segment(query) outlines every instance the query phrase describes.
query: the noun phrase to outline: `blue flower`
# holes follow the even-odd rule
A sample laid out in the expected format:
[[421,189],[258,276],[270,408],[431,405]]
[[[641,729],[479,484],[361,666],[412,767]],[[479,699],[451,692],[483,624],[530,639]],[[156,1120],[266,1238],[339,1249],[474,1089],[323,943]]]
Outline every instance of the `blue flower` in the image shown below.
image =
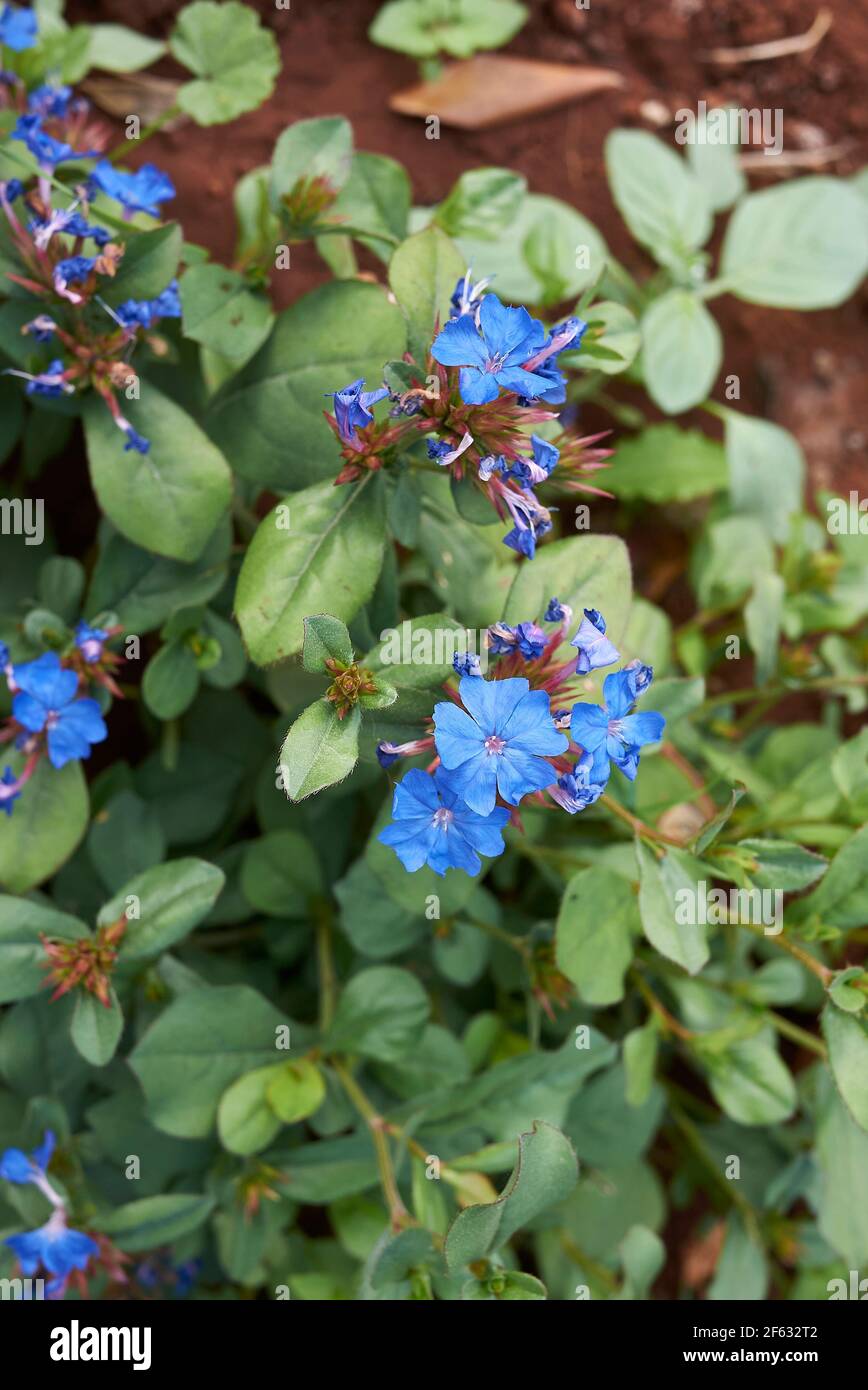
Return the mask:
[[578,701],[572,708],[571,732],[574,742],[593,756],[592,781],[605,781],[608,776],[607,760],[611,759],[631,781],[635,780],[641,747],[660,740],[666,723],[664,716],[652,711],[630,714],[634,701],[632,673],[624,670],[606,676],[603,686],[604,707]]
[[10,204],[16,201],[24,193],[24,184],[16,178],[13,178],[0,184],[0,190],[5,198]]
[[559,777],[555,786],[549,788],[549,793],[556,802],[570,814],[575,814],[593,803],[603,794],[609,772],[608,760],[605,760],[605,775],[602,780],[596,780],[598,773],[594,766],[594,756],[590,753],[586,752],[581,755],[572,772]]
[[541,505],[531,489],[524,489],[520,494],[511,489],[505,489],[501,495],[512,517],[514,524],[513,529],[502,538],[504,544],[531,559],[535,556],[536,542],[552,528],[551,518],[547,509]]
[[77,623],[75,630],[75,643],[86,662],[93,663],[98,662],[102,655],[104,645],[109,635],[107,630],[91,628],[83,619]]
[[518,648],[524,658],[529,661],[538,658],[542,653],[548,641],[547,635],[534,622],[522,622],[515,629]]
[[356,430],[370,424],[374,417],[370,407],[389,395],[388,387],[382,387],[373,392],[363,392],[364,377],[338,391],[324,393],[334,398],[334,410],[340,436],[345,443],[355,442]]
[[75,389],[64,378],[64,364],[59,358],[51,362],[45,371],[34,375],[11,373],[25,376],[27,383],[25,390],[28,395],[40,395],[49,398],[58,398],[65,394],[69,394]]
[[459,444],[455,446],[446,441],[434,440],[430,439],[426,441],[428,457],[442,466],[449,466],[467,450],[473,444],[473,436],[466,430]]
[[19,117],[10,138],[23,141],[38,163],[42,172],[52,174],[58,165],[71,160],[89,157],[94,152],[77,152],[68,144],[54,138],[42,129],[42,118],[36,114],[28,114]]
[[0,779],[0,808],[5,812],[7,816],[11,816],[14,802],[22,796],[20,790],[11,791],[8,789],[16,785],[17,779],[11,768],[7,765]]
[[150,440],[138,433],[130,423],[126,421],[123,427],[127,442],[124,444],[124,452],[128,452],[134,450],[143,455],[147,454],[151,448]]
[[563,753],[568,745],[565,737],[556,730],[550,713],[549,696],[545,691],[532,691],[524,677],[487,681],[478,677],[463,677],[458,688],[464,709],[451,702],[440,702],[434,707],[435,743],[444,767],[451,771],[450,784],[471,809],[485,816],[494,808],[498,792],[510,805],[516,805],[525,794],[548,787],[553,779],[553,769],[545,756]]
[[5,45],[15,52],[21,52],[34,46],[36,42],[38,30],[37,16],[29,9],[17,9],[7,4],[0,14],[0,46]]
[[460,676],[481,676],[479,655],[466,651],[453,653],[453,670]]
[[576,668],[577,674],[587,674],[592,670],[607,666],[619,658],[619,652],[606,637],[606,623],[599,611],[594,609],[585,609],[582,622],[570,645],[575,646],[579,652]]
[[522,488],[529,489],[535,484],[543,482],[549,477],[559,458],[559,451],[555,446],[536,435],[531,435],[532,459],[522,458],[515,461],[505,470],[505,474],[517,482]]
[[[551,330],[542,349],[527,365],[527,369],[544,378],[548,384],[544,390],[536,394],[536,399],[550,405],[563,403],[566,398],[566,379],[555,363],[557,356],[567,348],[577,350],[588,325],[586,321],[573,317]],[[530,399],[520,397],[519,404],[526,406],[532,403]]]
[[64,85],[43,84],[31,91],[29,95],[27,104],[29,112],[34,113],[45,119],[62,119],[67,115],[73,92],[71,87]]
[[550,622],[569,623],[572,618],[572,610],[570,606],[565,604],[561,604],[557,597],[552,597],[549,601],[544,616],[544,621]]
[[444,366],[460,366],[459,389],[464,403],[479,405],[496,400],[501,387],[531,398],[540,394],[549,384],[546,379],[523,369],[522,364],[545,343],[546,334],[542,324],[532,318],[525,308],[506,308],[494,294],[487,294],[480,305],[478,329],[474,318],[466,314],[447,323],[432,345],[432,356]]
[[489,627],[487,631],[487,646],[493,655],[502,655],[507,654],[513,650],[517,643],[516,629],[505,623],[499,622]]
[[472,273],[469,269],[465,275],[457,281],[456,286],[450,301],[451,308],[450,319],[454,319],[466,314],[474,314],[489,283],[491,277],[483,279],[473,284],[471,280]]
[[419,769],[410,769],[394,790],[393,821],[377,836],[381,842],[393,848],[407,871],[414,872],[426,864],[442,877],[448,868],[460,869],[475,876],[481,869],[480,853],[492,858],[500,855],[504,849],[502,830],[509,818],[509,812],[504,808],[489,807],[486,812],[477,813],[461,800],[453,779],[443,768],[438,768],[432,776]]
[[173,280],[167,288],[156,298],[142,301],[128,300],[115,309],[114,314],[128,328],[144,327],[149,329],[157,320],[170,317],[179,318],[183,315],[177,280]]
[[104,158],[95,167],[91,174],[91,179],[98,189],[121,204],[128,213],[143,212],[155,217],[161,216],[160,204],[176,197],[176,190],[169,176],[152,164],[146,163],[135,173],[126,173],[118,169]]
[[653,668],[634,659],[623,669],[630,679],[630,686],[634,699],[648,689],[653,680]]
[[49,1296],[56,1296],[62,1292],[69,1274],[75,1269],[84,1270],[90,1258],[99,1254],[97,1243],[84,1233],[67,1228],[65,1210],[60,1206],[42,1227],[30,1232],[6,1238],[5,1242],[16,1254],[25,1277],[33,1277],[41,1266],[54,1277],[46,1286]]
[[0,1157],[0,1178],[19,1185],[37,1181],[44,1176],[56,1144],[55,1134],[51,1131],[46,1129],[42,1143],[29,1158],[22,1150],[15,1148],[7,1149]]
[[60,261],[55,267],[53,275],[55,289],[61,293],[71,284],[84,284],[88,279],[96,263],[95,258],[82,256],[73,256]]
[[57,328],[56,323],[47,315],[39,315],[21,328],[22,333],[33,337],[35,341],[44,344],[51,341]]
[[76,698],[79,676],[73,671],[64,669],[56,652],[47,652],[35,660],[13,668],[14,680],[19,692],[13,697],[12,716],[32,734],[47,730],[48,757],[53,766],[60,770],[68,761],[89,757],[92,744],[105,740],[108,734],[97,701],[89,698]]

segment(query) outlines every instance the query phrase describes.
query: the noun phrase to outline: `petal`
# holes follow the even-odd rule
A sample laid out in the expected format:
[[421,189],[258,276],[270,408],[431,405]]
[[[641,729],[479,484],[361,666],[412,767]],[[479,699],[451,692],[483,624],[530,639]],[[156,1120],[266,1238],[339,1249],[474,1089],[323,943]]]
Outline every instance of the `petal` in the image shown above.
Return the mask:
[[463,813],[456,812],[454,826],[472,848],[488,857],[497,857],[504,851],[503,826],[509,821],[509,812],[503,807],[496,807],[488,817],[481,817],[465,809]]
[[524,397],[533,398],[538,396],[550,388],[551,384],[545,377],[529,372],[518,366],[506,366],[496,373],[496,378],[500,386],[504,389],[512,391]]
[[28,1277],[34,1275],[42,1262],[43,1246],[43,1239],[41,1229],[32,1232],[28,1232],[6,1238],[4,1242],[14,1251],[22,1268],[24,1275]]
[[12,713],[14,718],[28,730],[35,733],[43,729],[46,721],[48,710],[44,705],[28,693],[19,693],[14,696],[12,704]]
[[485,345],[477,330],[472,316],[466,315],[447,323],[435,339],[431,349],[432,355],[442,366],[464,366],[474,364],[482,367],[487,359]]
[[550,763],[543,759],[509,747],[497,761],[497,786],[501,796],[509,803],[515,805],[529,792],[543,789],[551,784],[556,778],[556,774]]
[[607,732],[608,719],[605,710],[598,706],[585,702],[577,702],[573,708],[571,719],[571,734],[574,742],[586,750],[593,753],[604,744]]
[[401,782],[396,785],[393,802],[393,816],[397,819],[403,819],[424,816],[429,820],[440,804],[432,777],[420,769],[411,769],[405,775]]
[[445,767],[450,769],[458,767],[482,752],[483,733],[470,715],[449,701],[436,703],[433,713],[436,748]]
[[536,754],[556,754],[566,751],[569,741],[556,729],[550,711],[550,700],[546,691],[529,691],[516,705],[511,716],[500,732],[508,742],[510,748]]
[[629,673],[623,670],[606,677],[603,684],[603,694],[606,707],[610,718],[620,719],[628,713],[634,702]]
[[98,702],[90,698],[82,698],[72,702],[61,712],[59,721],[66,729],[73,729],[91,744],[103,741],[108,733]]
[[442,848],[439,844],[432,859],[432,868],[435,856],[439,861],[441,854],[446,866],[458,869],[472,876],[478,874],[482,868],[479,856],[453,822],[442,837]]
[[661,739],[666,720],[661,714],[653,711],[648,711],[627,716],[621,720],[621,729],[625,742],[635,748],[639,748],[646,744],[656,742]]
[[41,701],[47,709],[60,709],[74,698],[78,685],[78,677],[74,671],[64,670],[61,666],[59,657],[56,652],[47,652],[35,660],[13,668],[14,680],[19,689]]
[[526,356],[530,354],[541,331],[540,347],[546,338],[545,330],[535,321],[524,307],[505,307],[495,294],[489,293],[483,298],[480,309],[480,327],[489,356],[505,357],[526,344],[528,339],[533,340]]
[[393,848],[400,861],[408,872],[415,872],[427,862],[429,851],[437,832],[429,818],[427,825],[416,833],[408,834],[403,825],[389,824],[377,837],[380,842]]
[[12,1183],[19,1184],[29,1183],[33,1176],[33,1169],[30,1159],[22,1150],[15,1148],[9,1148],[0,1157],[0,1178]]
[[480,677],[463,677],[459,684],[459,692],[463,703],[478,725],[481,738],[495,733],[501,736],[516,707],[529,692],[529,681],[523,677],[512,677],[501,680],[485,680]]
[[497,778],[496,765],[499,760],[482,752],[452,771],[451,778],[453,788],[469,808],[482,816],[490,814],[495,808],[497,789]]
[[467,404],[473,404],[477,405],[489,403],[497,398],[499,391],[498,383],[494,374],[481,370],[476,367],[462,367],[459,376],[459,387],[462,400]]

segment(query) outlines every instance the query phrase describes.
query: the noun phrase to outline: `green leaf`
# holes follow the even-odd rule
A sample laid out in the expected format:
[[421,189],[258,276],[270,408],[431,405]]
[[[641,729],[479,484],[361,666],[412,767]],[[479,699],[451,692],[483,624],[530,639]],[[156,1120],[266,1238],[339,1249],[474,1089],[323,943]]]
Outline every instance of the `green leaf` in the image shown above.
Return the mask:
[[845,181],[822,175],[798,179],[748,195],[738,206],[729,222],[721,253],[720,272],[722,288],[751,303],[783,308],[810,309],[834,307],[842,303],[855,291],[868,269],[868,237],[863,198]]
[[144,1090],[150,1119],[161,1131],[184,1138],[204,1138],[213,1128],[221,1095],[238,1076],[274,1062],[278,1030],[287,1024],[283,1016],[255,990],[246,985],[197,988],[177,997],[147,1030],[128,1059]]
[[311,842],[292,829],[274,830],[250,844],[245,852],[240,877],[242,891],[250,904],[260,911],[275,917],[305,918],[309,915],[312,901],[323,893],[322,871]]
[[759,686],[767,684],[776,675],[778,666],[778,653],[785,597],[785,584],[782,577],[773,572],[758,576],[751,596],[744,608],[745,631],[750,645],[756,656],[755,682]]
[[420,1041],[428,1020],[430,1006],[427,994],[416,978],[407,971],[389,965],[367,968],[353,977],[342,992],[326,1044],[328,1050],[356,1053],[384,1062],[400,1062]]
[[279,50],[275,37],[261,25],[258,15],[250,6],[231,0],[219,4],[211,0],[198,0],[181,10],[169,40],[172,56],[199,79],[185,84],[177,92],[177,104],[201,126],[224,123],[258,107],[271,96],[280,66]]
[[689,409],[706,399],[716,379],[722,359],[722,338],[716,322],[700,300],[688,290],[671,289],[653,302],[642,317],[642,367],[645,383],[654,402],[668,414],[676,414]]
[[729,480],[725,454],[720,444],[696,430],[684,430],[673,423],[652,426],[620,443],[613,466],[606,474],[606,487],[623,500],[642,499],[659,503],[672,501],[684,502],[725,489]]
[[701,1048],[699,1042],[694,1042],[693,1047],[708,1072],[709,1086],[718,1105],[736,1122],[743,1125],[769,1125],[781,1123],[790,1118],[797,1105],[796,1089],[792,1076],[776,1050],[774,1031],[769,1027],[749,1038],[734,1043],[722,1051]]
[[516,303],[547,305],[578,296],[597,280],[609,255],[605,243],[597,228],[568,204],[558,199],[538,194],[527,194],[517,215],[504,227],[496,241],[464,234],[458,241],[459,250],[477,275],[494,277],[494,290],[501,299]]
[[363,859],[355,862],[345,877],[335,885],[334,891],[341,908],[340,926],[358,952],[373,959],[382,959],[398,955],[417,942],[423,930],[422,912],[415,914],[393,900],[384,890],[383,884]]
[[433,57],[442,52],[457,58],[467,58],[477,51],[500,47],[515,35],[527,19],[527,7],[513,0],[463,0],[457,6],[449,0],[390,0],[378,12],[368,31],[371,41],[418,58]]
[[89,612],[113,611],[126,632],[143,634],[158,627],[176,610],[207,601],[217,593],[225,581],[231,540],[231,527],[227,517],[218,527],[195,563],[187,564],[158,557],[132,544],[106,526],[108,536],[103,544],[92,577],[86,607]]
[[660,1237],[646,1227],[635,1224],[620,1243],[619,1249],[625,1274],[625,1285],[620,1294],[621,1298],[642,1299],[647,1297],[652,1284],[663,1267],[666,1256],[666,1248]]
[[817,918],[827,924],[845,929],[862,926],[868,914],[868,825],[862,827],[839,849],[819,886],[807,897],[794,904],[794,918],[800,921],[808,921]]
[[308,707],[291,726],[281,748],[279,763],[283,779],[283,785],[290,799],[297,802],[327,787],[342,781],[351,773],[357,762],[361,712],[356,705],[341,719],[335,704],[326,700],[321,700]]
[[449,316],[449,303],[457,280],[465,274],[464,260],[458,249],[440,228],[432,226],[410,237],[396,249],[389,266],[389,284],[408,321],[410,350],[417,363],[424,366],[434,334],[435,322],[445,323]]
[[712,226],[711,211],[703,188],[683,159],[656,137],[642,131],[616,130],[607,137],[605,148],[606,168],[614,200],[634,237],[651,252],[661,265],[678,269],[708,240]]
[[829,1049],[829,1061],[837,1088],[852,1117],[862,1129],[868,1131],[868,1032],[862,1020],[830,1004],[824,1009],[821,1019],[823,1032]]
[[110,1004],[108,1008],[91,993],[78,989],[75,994],[75,1003],[71,1024],[71,1038],[78,1051],[92,1066],[101,1067],[107,1065],[114,1055],[122,1033],[124,1024],[123,1014],[114,990],[110,988]]
[[110,306],[114,307],[130,299],[144,300],[157,297],[165,290],[176,275],[182,252],[183,236],[179,223],[172,222],[149,231],[132,231],[128,234],[123,258],[117,276],[105,282],[101,295]]
[[64,621],[71,624],[81,611],[81,602],[85,581],[85,571],[80,562],[71,558],[54,556],[46,560],[39,570],[38,597],[46,608],[59,614]]
[[520,1135],[518,1160],[505,1190],[494,1203],[467,1207],[454,1218],[446,1237],[444,1252],[449,1270],[455,1272],[503,1247],[519,1229],[533,1220],[538,1214],[561,1201],[571,1193],[578,1179],[578,1165],[572,1146],[564,1134],[544,1121],[537,1121],[531,1132]]
[[730,480],[730,492],[733,511],[758,519],[774,542],[784,543],[789,533],[791,516],[802,510],[805,473],[805,459],[799,443],[789,432],[772,422],[747,416],[727,409],[724,413],[726,455]]
[[816,1192],[819,1232],[842,1257],[846,1268],[861,1270],[868,1259],[868,1135],[855,1122],[829,1080],[822,1096],[817,1122],[816,1155],[820,1176]]
[[[26,893],[51,875],[68,859],[86,830],[89,810],[88,795],[80,761],[71,761],[59,770],[53,768],[46,757],[39,762],[11,816],[5,820],[0,835],[0,886],[16,893]],[[4,766],[9,766],[16,777],[22,773],[25,757],[15,750],[4,753]]]
[[[410,180],[403,166],[387,156],[358,152],[353,156],[349,177],[328,214],[328,221],[339,226],[346,224],[353,235],[383,260],[388,262],[395,244],[406,236],[411,197]],[[334,235],[322,241],[334,242]]]
[[749,838],[739,841],[737,849],[750,855],[755,863],[746,869],[752,881],[760,888],[789,892],[800,891],[812,884],[826,872],[828,861],[820,855],[806,849],[794,842],[774,839]]
[[84,408],[85,430],[92,483],[102,509],[121,533],[148,550],[189,563],[201,554],[227,508],[231,497],[231,475],[222,454],[186,412],[152,385],[145,383],[141,401],[125,404],[126,415],[136,430],[150,440],[150,450],[145,456],[135,451],[124,452],[123,437],[100,399],[89,397]]
[[435,213],[435,222],[451,237],[467,236],[496,241],[520,210],[527,190],[527,181],[524,176],[508,169],[492,167],[469,169],[461,175]]
[[298,121],[287,127],[277,140],[272,161],[270,187],[271,205],[276,213],[280,210],[282,201],[302,179],[324,179],[335,194],[344,187],[349,177],[353,150],[353,134],[349,122],[341,117],[317,117]]
[[586,371],[599,371],[606,375],[622,373],[631,365],[640,350],[642,338],[638,321],[629,308],[615,301],[598,301],[587,311],[588,329],[577,352],[568,351],[560,355],[560,366]]
[[645,1105],[652,1090],[658,1053],[659,1028],[653,1014],[643,1027],[632,1030],[623,1040],[623,1058],[626,1083],[625,1097],[629,1105],[637,1108]]
[[277,318],[273,334],[248,364],[219,390],[210,405],[206,426],[237,473],[276,490],[308,487],[311,482],[334,477],[340,465],[338,445],[322,414],[329,404],[325,396],[362,377],[373,390],[380,380],[385,362],[402,356],[406,347],[406,330],[401,310],[388,299],[382,287],[356,280],[329,283],[303,296]]
[[710,206],[717,213],[733,205],[747,189],[747,181],[739,163],[739,145],[726,142],[708,141],[708,133],[716,135],[723,120],[729,120],[727,111],[717,108],[711,108],[696,122],[699,139],[691,139],[685,144],[688,163],[699,182]]
[[623,998],[625,973],[632,959],[634,930],[637,935],[639,924],[635,897],[628,882],[606,868],[589,868],[578,873],[569,881],[561,903],[556,929],[556,957],[558,969],[574,984],[582,1001],[592,1005],[611,1005]]
[[413,1269],[435,1258],[430,1232],[416,1228],[411,1228],[402,1231],[386,1241],[379,1250],[375,1250],[370,1267],[370,1284],[373,1289],[383,1289],[407,1279]]
[[182,858],[153,866],[129,881],[100,911],[97,921],[98,926],[111,924],[126,912],[128,922],[119,950],[119,959],[125,962],[146,960],[166,950],[184,937],[207,916],[224,886],[225,876],[221,869],[198,858]]
[[164,644],[150,660],[144,671],[141,686],[142,699],[149,710],[158,718],[165,721],[176,719],[193,703],[199,688],[200,674],[193,651],[186,642],[176,640]]
[[739,1215],[731,1211],[727,1224],[726,1238],[717,1266],[713,1280],[708,1289],[706,1296],[709,1301],[760,1301],[766,1298],[769,1274],[764,1248],[754,1235],[747,1231]]
[[274,1071],[267,1088],[268,1104],[284,1124],[292,1124],[306,1118],[316,1112],[326,1096],[326,1086],[322,1071],[314,1062],[304,1058],[296,1062],[287,1062]]
[[688,870],[689,858],[678,850],[670,849],[660,861],[638,840],[636,848],[640,874],[639,907],[643,931],[649,941],[661,955],[681,966],[691,975],[697,974],[708,960],[709,949],[704,925],[679,921],[685,914],[679,911],[680,903],[686,900],[680,894],[689,894],[687,901],[695,901],[697,890],[696,879]]
[[167,48],[164,43],[141,34],[123,25],[108,23],[90,24],[90,45],[88,53],[89,65],[109,72],[128,73],[137,72],[155,62],[165,54]]
[[223,1147],[233,1153],[246,1156],[261,1151],[276,1137],[283,1123],[270,1107],[268,1100],[269,1085],[280,1068],[274,1065],[256,1069],[240,1077],[229,1086],[220,1099],[217,1114],[218,1133]]
[[248,359],[262,344],[270,333],[275,318],[265,295],[252,290],[242,274],[216,265],[205,264],[191,267],[181,278],[179,284],[183,313],[183,331],[186,336],[228,359]]
[[324,607],[348,623],[372,594],[381,570],[385,536],[382,484],[379,474],[367,472],[359,483],[336,488],[327,483],[315,484],[277,507],[262,521],[244,557],[236,592],[236,616],[250,656],[258,665],[267,665],[299,652],[304,642],[303,617]]
[[865,989],[857,987],[854,982],[858,980],[863,986],[866,981],[865,973],[860,966],[852,966],[837,972],[833,977],[828,986],[829,995],[838,1008],[848,1013],[857,1014],[863,1010],[868,1000]]
[[156,809],[130,790],[122,790],[112,797],[93,818],[87,841],[88,853],[105,889],[113,893],[119,891],[130,878],[163,860],[166,852],[166,841]]
[[97,1225],[122,1251],[133,1252],[149,1250],[177,1240],[200,1227],[212,1212],[216,1201],[213,1197],[200,1194],[172,1193],[144,1198],[120,1206],[98,1220]]
[[305,670],[314,673],[327,673],[326,661],[332,659],[349,666],[353,661],[353,649],[348,630],[343,622],[327,614],[304,617],[304,637],[302,663]]
[[35,995],[45,986],[46,973],[42,966],[48,962],[40,936],[72,942],[90,935],[88,927],[77,918],[25,899],[3,895],[0,899],[0,1005]]

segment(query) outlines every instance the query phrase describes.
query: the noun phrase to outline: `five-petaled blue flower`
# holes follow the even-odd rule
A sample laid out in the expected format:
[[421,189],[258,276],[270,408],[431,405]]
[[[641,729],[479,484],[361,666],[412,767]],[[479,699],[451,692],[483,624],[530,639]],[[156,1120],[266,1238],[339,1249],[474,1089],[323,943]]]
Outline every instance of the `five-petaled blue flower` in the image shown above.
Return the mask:
[[479,311],[479,329],[473,316],[465,314],[447,323],[434,341],[431,352],[440,365],[461,367],[458,386],[464,403],[479,405],[496,400],[501,387],[529,398],[537,397],[551,385],[548,380],[523,369],[522,364],[544,345],[547,335],[542,324],[532,318],[526,309],[505,307],[495,294],[489,293],[483,298]]
[[356,430],[370,424],[374,417],[370,407],[389,395],[388,388],[384,386],[373,392],[363,392],[365,381],[362,377],[339,391],[324,393],[334,398],[334,410],[340,436],[345,443],[355,442]]
[[105,642],[109,635],[107,630],[92,628],[83,620],[79,620],[75,629],[75,643],[87,663],[94,663],[100,660]]
[[480,853],[492,858],[500,855],[504,849],[502,830],[509,818],[509,811],[491,805],[486,812],[476,812],[462,800],[454,784],[454,776],[441,767],[432,776],[419,769],[411,769],[394,789],[393,820],[378,836],[379,840],[394,849],[406,870],[413,873],[426,863],[442,877],[450,866],[475,876],[481,868]]
[[90,177],[98,189],[121,204],[127,213],[143,212],[155,217],[161,216],[160,205],[176,196],[176,190],[169,176],[152,164],[147,163],[134,173],[127,173],[118,169],[104,158],[95,167]]
[[92,1238],[67,1226],[65,1210],[58,1206],[43,1226],[33,1231],[6,1238],[5,1242],[16,1254],[25,1277],[32,1277],[41,1266],[54,1277],[46,1284],[46,1291],[51,1298],[62,1293],[69,1275],[75,1269],[84,1270],[90,1258],[99,1254],[99,1248]]
[[543,482],[549,477],[559,458],[559,451],[556,446],[536,435],[531,435],[532,458],[518,458],[507,468],[502,470],[505,476],[514,479],[522,488],[529,489],[534,485]]
[[6,46],[15,52],[21,52],[34,46],[36,42],[38,30],[38,19],[31,9],[15,8],[7,4],[0,14],[0,46]]
[[60,261],[55,267],[53,274],[55,288],[62,292],[68,285],[73,284],[81,285],[87,281],[96,263],[95,258],[83,256],[73,256]]
[[603,685],[604,707],[578,701],[572,708],[571,731],[573,741],[593,756],[592,780],[596,782],[608,780],[608,759],[617,765],[629,780],[635,780],[641,746],[659,741],[665,726],[665,718],[657,712],[630,713],[634,703],[633,683],[631,672],[623,670],[606,677]]
[[531,691],[527,679],[518,677],[487,681],[478,677],[464,677],[458,686],[463,709],[451,702],[440,702],[434,707],[435,743],[444,767],[450,771],[450,784],[471,809],[486,816],[494,809],[498,792],[505,802],[515,806],[526,793],[546,788],[553,781],[553,769],[545,757],[562,753],[568,745],[564,736],[556,730],[550,712],[549,696],[544,690]]
[[579,652],[576,668],[577,674],[586,674],[593,670],[612,664],[619,658],[619,652],[606,636],[606,624],[600,612],[594,609],[585,609],[582,622],[570,645],[575,646]]
[[60,769],[69,761],[89,757],[92,744],[105,740],[107,729],[96,700],[87,697],[76,698],[79,683],[76,672],[64,669],[56,652],[47,652],[35,660],[13,668],[14,680],[18,690],[12,702],[12,716],[31,733],[47,732],[48,757],[54,767]]
[[0,1157],[0,1178],[18,1185],[35,1182],[44,1177],[56,1144],[55,1134],[51,1131],[46,1129],[43,1140],[30,1157],[20,1149],[14,1148],[7,1149]]
[[50,118],[61,119],[66,116],[73,94],[72,87],[65,85],[56,85],[49,83],[38,86],[29,93],[27,105],[29,111],[47,119]]
[[501,495],[514,523],[513,528],[502,538],[504,544],[530,559],[534,558],[537,541],[553,528],[550,513],[540,503],[531,489],[527,488],[519,492],[507,488]]

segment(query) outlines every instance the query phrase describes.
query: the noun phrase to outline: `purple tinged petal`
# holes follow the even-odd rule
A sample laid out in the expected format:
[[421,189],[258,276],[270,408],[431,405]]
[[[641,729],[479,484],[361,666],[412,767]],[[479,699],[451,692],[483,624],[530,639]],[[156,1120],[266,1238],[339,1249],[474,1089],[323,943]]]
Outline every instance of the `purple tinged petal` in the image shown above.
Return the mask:
[[431,351],[436,361],[445,366],[461,366],[476,365],[483,367],[487,359],[486,347],[477,330],[472,316],[463,316],[447,323],[434,341]]

